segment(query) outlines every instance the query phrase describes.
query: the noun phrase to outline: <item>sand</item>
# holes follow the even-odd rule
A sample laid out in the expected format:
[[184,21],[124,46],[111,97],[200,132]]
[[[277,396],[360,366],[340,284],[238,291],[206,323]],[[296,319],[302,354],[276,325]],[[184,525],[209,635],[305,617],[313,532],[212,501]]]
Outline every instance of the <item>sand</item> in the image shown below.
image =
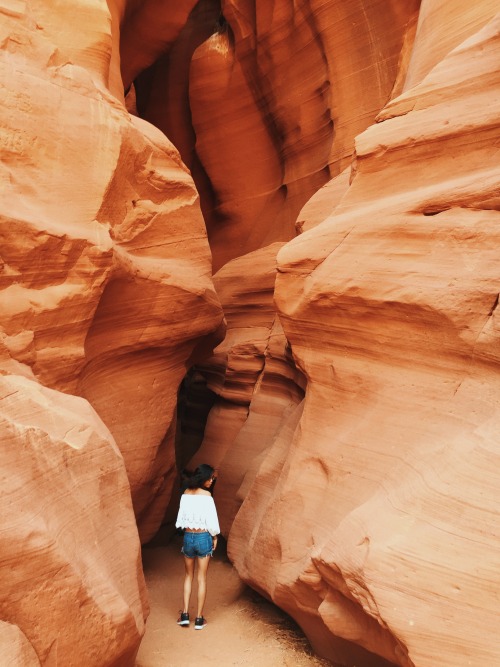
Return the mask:
[[[137,659],[136,667],[182,667],[250,665],[256,667],[318,667],[332,664],[313,656],[307,641],[295,624],[280,610],[244,585],[227,559],[223,546],[216,552],[210,564],[208,574],[208,591],[204,614],[208,622],[203,630],[195,632],[193,622],[189,628],[179,627],[176,622],[182,605],[183,561],[180,552],[181,538],[176,536],[167,546],[143,548],[143,561],[151,608],[146,630]],[[196,582],[194,584],[190,613],[195,616]]]

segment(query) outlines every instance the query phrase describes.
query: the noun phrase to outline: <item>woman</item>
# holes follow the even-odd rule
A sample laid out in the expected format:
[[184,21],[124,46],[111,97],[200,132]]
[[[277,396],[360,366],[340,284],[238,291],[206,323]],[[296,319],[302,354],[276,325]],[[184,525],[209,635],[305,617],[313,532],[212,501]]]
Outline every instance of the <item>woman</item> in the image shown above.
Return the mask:
[[217,545],[217,538],[220,531],[216,508],[211,492],[216,480],[215,470],[210,465],[202,464],[192,473],[185,473],[181,489],[183,493],[181,497],[179,510],[175,527],[184,529],[184,539],[181,551],[184,555],[185,573],[183,592],[183,609],[177,623],[182,626],[189,626],[189,604],[196,562],[198,566],[197,584],[198,582],[197,613],[195,620],[195,630],[202,630],[206,624],[206,620],[203,616],[203,611],[206,595],[206,580],[209,560]]

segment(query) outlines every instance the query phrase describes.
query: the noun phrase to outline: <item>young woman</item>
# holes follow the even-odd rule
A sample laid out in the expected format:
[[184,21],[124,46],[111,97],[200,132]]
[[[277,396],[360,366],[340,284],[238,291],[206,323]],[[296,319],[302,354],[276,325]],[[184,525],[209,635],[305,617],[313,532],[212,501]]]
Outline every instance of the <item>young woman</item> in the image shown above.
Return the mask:
[[198,566],[197,581],[198,585],[197,604],[197,614],[195,620],[195,630],[203,629],[206,624],[206,620],[203,616],[203,611],[206,595],[206,578],[210,558],[217,545],[217,538],[220,531],[216,508],[211,492],[216,480],[215,470],[208,464],[200,464],[193,473],[185,473],[181,487],[182,493],[175,527],[184,529],[183,546],[181,550],[184,556],[185,570],[185,576],[183,590],[183,609],[177,623],[182,626],[189,626],[189,604],[196,562]]

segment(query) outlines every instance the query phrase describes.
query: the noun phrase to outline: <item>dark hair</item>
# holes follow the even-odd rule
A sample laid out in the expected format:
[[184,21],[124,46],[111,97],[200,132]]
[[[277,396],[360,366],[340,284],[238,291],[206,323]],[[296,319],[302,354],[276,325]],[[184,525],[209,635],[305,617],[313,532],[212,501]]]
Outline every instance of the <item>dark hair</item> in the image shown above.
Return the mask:
[[[215,469],[211,466],[207,464],[201,464],[193,471],[191,471],[184,469],[181,474],[181,492],[183,492],[187,489],[203,488],[205,483],[214,475]],[[210,489],[208,490],[212,490],[215,480],[214,481]]]

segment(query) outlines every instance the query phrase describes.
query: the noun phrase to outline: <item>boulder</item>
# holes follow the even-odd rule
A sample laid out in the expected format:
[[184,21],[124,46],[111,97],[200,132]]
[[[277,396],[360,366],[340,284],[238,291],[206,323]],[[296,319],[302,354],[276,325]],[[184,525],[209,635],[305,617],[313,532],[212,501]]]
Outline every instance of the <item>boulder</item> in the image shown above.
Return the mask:
[[62,664],[72,667],[132,667],[145,627],[148,606],[141,564],[140,544],[131,501],[130,490],[123,459],[109,431],[86,401],[42,386],[38,382],[19,376],[0,376],[0,460],[0,493],[2,500],[2,530],[0,534],[0,639],[4,664],[28,667],[41,665]]

